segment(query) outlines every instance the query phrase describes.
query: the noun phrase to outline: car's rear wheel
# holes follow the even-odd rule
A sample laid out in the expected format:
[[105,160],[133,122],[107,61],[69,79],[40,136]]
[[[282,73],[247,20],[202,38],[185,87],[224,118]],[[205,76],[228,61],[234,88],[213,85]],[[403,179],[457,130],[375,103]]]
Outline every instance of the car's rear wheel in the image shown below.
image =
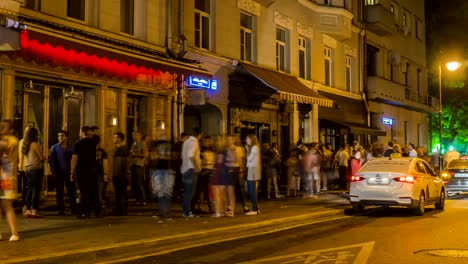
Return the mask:
[[418,203],[417,208],[416,206],[413,210],[413,214],[417,216],[422,216],[424,214],[425,210],[425,197],[424,192],[421,192]]
[[445,200],[446,198],[445,191],[442,189],[440,193],[439,201],[436,203],[435,204],[435,209],[442,210],[444,210],[445,206]]
[[364,214],[365,209],[364,205],[360,204],[354,204],[356,205],[352,205],[353,209],[355,213],[356,214],[360,215]]

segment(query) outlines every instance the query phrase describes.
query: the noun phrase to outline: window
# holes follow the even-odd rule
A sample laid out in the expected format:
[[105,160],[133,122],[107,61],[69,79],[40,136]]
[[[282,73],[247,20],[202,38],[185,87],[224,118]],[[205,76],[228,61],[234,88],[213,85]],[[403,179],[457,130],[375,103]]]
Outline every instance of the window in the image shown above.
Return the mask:
[[325,85],[331,87],[333,84],[333,70],[332,72],[333,66],[333,52],[331,48],[326,47],[325,49],[324,47],[324,55],[325,61],[324,59],[325,65]]
[[404,82],[405,86],[410,87],[410,65],[407,61],[403,66],[402,64],[403,68]]
[[40,11],[41,9],[41,0],[25,0],[23,4],[25,8]]
[[370,45],[367,45],[367,75],[370,76],[377,76],[378,72],[378,68],[377,65],[379,49],[374,46]]
[[393,4],[391,5],[390,6],[390,11],[394,16],[395,14],[395,9]]
[[417,39],[422,40],[423,40],[423,27],[424,29],[422,21],[418,19],[416,19],[415,22],[415,30],[416,34],[415,34]]
[[240,59],[244,61],[247,61],[252,62],[253,60],[253,17],[250,15],[243,13],[241,13],[240,22],[241,29],[240,30],[240,41],[241,39],[240,48]]
[[284,29],[276,27],[276,69],[281,72],[286,72],[288,71],[287,64],[288,48],[287,50],[288,31]]
[[134,0],[121,0],[120,13],[120,17],[121,21],[120,22],[121,28],[121,32],[126,33],[132,35],[134,34]]
[[421,69],[417,69],[417,93],[419,97],[422,93],[422,82],[423,78],[422,71]]
[[406,22],[408,22],[407,19],[407,15],[405,14],[403,14],[403,19],[402,24],[403,22],[403,27],[406,27],[408,23]]
[[67,0],[67,16],[72,18],[84,21],[85,19],[85,1],[87,0]]
[[352,57],[350,56],[346,56],[346,90],[350,92],[352,91]]
[[195,3],[195,47],[209,50],[210,46],[210,0],[196,0]]
[[302,37],[298,37],[298,45],[299,73],[299,77],[305,79],[310,80],[311,76],[310,71],[310,41],[306,38]]
[[379,0],[365,0],[365,5],[375,5],[379,4]]

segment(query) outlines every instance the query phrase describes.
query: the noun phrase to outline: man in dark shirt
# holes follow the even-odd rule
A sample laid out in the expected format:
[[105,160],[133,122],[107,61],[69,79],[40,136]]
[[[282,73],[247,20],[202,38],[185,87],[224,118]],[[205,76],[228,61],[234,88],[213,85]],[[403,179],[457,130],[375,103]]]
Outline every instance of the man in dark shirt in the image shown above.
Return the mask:
[[76,142],[74,146],[71,164],[71,179],[73,180],[76,178],[80,191],[81,196],[80,200],[81,214],[77,217],[83,219],[89,218],[91,209],[92,207],[94,210],[95,216],[100,216],[101,209],[98,203],[97,183],[96,174],[96,142],[90,138],[89,135],[90,128],[84,125],[81,129],[81,139]]
[[59,215],[64,215],[64,186],[66,187],[69,198],[70,205],[72,213],[76,213],[75,185],[70,181],[70,169],[72,154],[72,147],[68,143],[68,132],[63,130],[58,132],[58,138],[59,142],[53,145],[50,150],[49,161],[52,173],[55,177],[56,181],[56,198]]
[[116,208],[112,214],[114,215],[125,216],[129,213],[127,212],[128,202],[127,190],[128,182],[128,177],[127,173],[128,163],[128,150],[124,142],[125,137],[123,133],[118,132],[113,135],[113,141],[115,145],[113,156],[113,168],[112,172],[113,176],[113,182],[115,193],[115,198]]
[[393,150],[394,143],[391,141],[389,141],[387,145],[383,154],[383,157],[390,157],[391,155],[391,154],[395,153],[394,148]]

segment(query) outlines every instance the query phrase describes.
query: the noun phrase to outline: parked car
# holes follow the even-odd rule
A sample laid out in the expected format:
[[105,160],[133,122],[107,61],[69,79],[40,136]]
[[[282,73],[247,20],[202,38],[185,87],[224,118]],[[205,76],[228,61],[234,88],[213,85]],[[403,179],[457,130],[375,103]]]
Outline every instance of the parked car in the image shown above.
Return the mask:
[[441,174],[443,182],[444,180],[447,196],[452,196],[459,195],[468,194],[468,159],[465,157],[461,157],[463,158],[451,161]]
[[366,206],[374,205],[379,206],[403,206],[411,209],[415,215],[423,215],[425,211],[425,207],[429,205],[435,205],[436,209],[443,210],[445,205],[445,187],[442,179],[433,170],[427,162],[419,158],[399,157],[391,157],[389,158],[376,158],[369,161],[365,164],[351,177],[350,188],[350,202],[356,212],[362,213]]

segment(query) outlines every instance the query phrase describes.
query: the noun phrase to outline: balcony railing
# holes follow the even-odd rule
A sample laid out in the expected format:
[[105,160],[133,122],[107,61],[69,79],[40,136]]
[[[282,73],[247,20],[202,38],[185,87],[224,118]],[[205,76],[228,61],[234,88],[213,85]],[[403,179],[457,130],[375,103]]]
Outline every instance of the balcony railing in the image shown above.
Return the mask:
[[403,85],[380,77],[374,76],[368,76],[368,98],[372,100],[378,100],[387,102],[387,103],[410,108],[414,109],[418,109],[430,112],[434,112],[438,110],[438,106],[439,104],[437,99],[433,97],[427,96],[421,96],[414,92],[409,88]]

